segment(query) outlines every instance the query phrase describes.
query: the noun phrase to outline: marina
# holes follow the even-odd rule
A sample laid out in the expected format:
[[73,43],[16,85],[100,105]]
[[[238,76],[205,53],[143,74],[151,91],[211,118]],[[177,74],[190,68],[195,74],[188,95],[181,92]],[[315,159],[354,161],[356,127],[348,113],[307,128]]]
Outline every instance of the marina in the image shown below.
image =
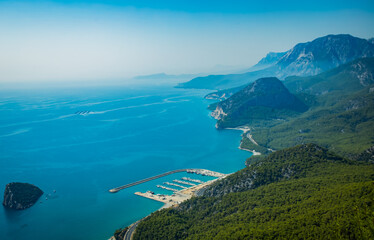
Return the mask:
[[[160,194],[156,194],[150,191],[144,192],[146,193],[139,192],[135,192],[136,195],[164,203],[166,205],[162,208],[165,208],[177,205],[183,202],[184,201],[189,199],[204,188],[205,187],[211,184],[220,179],[224,178],[230,174],[223,174],[224,176],[205,182],[185,188],[181,190],[177,190],[173,189],[173,194],[171,195]],[[168,188],[160,185],[156,185],[158,187],[169,190]]]
[[[156,186],[158,188],[174,192],[170,195],[164,194],[156,194],[149,190],[144,193],[140,192],[135,192],[135,195],[141,196],[146,198],[165,203],[166,205],[163,207],[168,207],[173,206],[182,202],[190,198],[196,194],[194,193],[200,191],[205,187],[220,179],[224,178],[229,175],[209,170],[203,169],[179,169],[177,170],[171,171],[151,177],[147,178],[131,183],[115,188],[109,190],[109,192],[114,193],[118,192],[118,191],[150,181],[163,177],[176,173],[184,172],[206,176],[215,177],[215,179],[205,182],[198,179],[194,179],[189,177],[182,177],[181,180],[176,179],[172,180],[174,182],[163,182],[164,185],[157,184]],[[182,189],[180,190],[176,189],[168,186],[172,186],[177,187]],[[181,184],[186,185],[186,186],[179,185]]]

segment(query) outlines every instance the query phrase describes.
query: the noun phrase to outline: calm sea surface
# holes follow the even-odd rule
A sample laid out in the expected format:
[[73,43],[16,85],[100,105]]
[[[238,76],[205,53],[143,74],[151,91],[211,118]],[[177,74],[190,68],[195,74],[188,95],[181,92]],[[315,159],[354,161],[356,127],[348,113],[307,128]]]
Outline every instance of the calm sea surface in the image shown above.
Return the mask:
[[[7,183],[15,181],[32,183],[41,188],[45,193],[33,207],[22,211],[7,210],[0,206],[0,239],[34,240],[99,239],[108,239],[116,229],[126,226],[160,208],[164,204],[134,195],[134,192],[151,190],[157,193],[172,194],[171,192],[157,188],[156,185],[186,176],[197,178],[207,181],[212,178],[183,173],[175,174],[111,194],[108,189],[168,171],[183,168],[203,168],[226,173],[231,173],[244,167],[244,161],[252,154],[238,149],[241,132],[229,130],[219,131],[214,128],[215,120],[210,117],[206,106],[212,102],[202,98],[208,91],[175,89],[171,87],[107,87],[93,88],[73,89],[18,91],[0,91],[0,198],[3,199],[3,191]],[[77,111],[91,111],[86,115],[75,114]]]

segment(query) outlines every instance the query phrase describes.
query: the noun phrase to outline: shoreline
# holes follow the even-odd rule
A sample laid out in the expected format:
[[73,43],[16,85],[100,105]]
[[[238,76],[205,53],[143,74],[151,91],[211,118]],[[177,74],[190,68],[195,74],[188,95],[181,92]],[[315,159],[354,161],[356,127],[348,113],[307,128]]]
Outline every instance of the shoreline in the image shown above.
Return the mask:
[[254,150],[251,150],[243,148],[241,146],[237,147],[241,150],[250,152],[254,155],[252,156],[256,156],[261,155],[261,153]]
[[[238,130],[243,132],[244,133],[240,136],[243,138],[243,137],[247,137],[252,143],[258,146],[258,143],[253,139],[251,134],[250,133],[251,129],[249,127],[245,126],[243,127],[230,128],[226,128],[224,129],[231,130]],[[254,150],[247,149],[242,147],[242,139],[238,148],[241,150],[246,151],[253,153],[253,156],[257,156],[262,154],[261,153]]]
[[[155,194],[148,191],[144,193],[139,192],[135,192],[134,194],[152,200],[164,203],[164,205],[154,212],[159,211],[163,209],[172,208],[177,206],[181,203],[191,198],[204,188],[210,185],[218,180],[220,180],[232,174],[226,174],[215,179],[190,187],[186,189],[182,189],[178,191],[171,195],[165,195]],[[224,128],[230,130],[238,130],[243,132],[241,138],[246,137],[250,139],[254,144],[258,145],[249,133],[251,129],[246,126],[241,127],[231,128]],[[144,219],[151,215],[153,212],[147,216],[141,219],[130,225],[125,235],[124,239],[131,239],[132,235],[135,231],[138,224]],[[248,149],[242,148],[242,138],[238,149],[241,150],[251,152],[254,156],[262,154],[253,150]],[[114,235],[108,240],[115,240]]]

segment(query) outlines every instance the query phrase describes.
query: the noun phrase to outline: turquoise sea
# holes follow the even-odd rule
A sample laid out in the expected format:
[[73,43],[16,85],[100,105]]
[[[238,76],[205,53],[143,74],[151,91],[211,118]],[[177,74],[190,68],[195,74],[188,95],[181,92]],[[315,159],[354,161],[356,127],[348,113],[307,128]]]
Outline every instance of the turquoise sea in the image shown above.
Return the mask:
[[[45,193],[33,207],[22,211],[7,210],[0,206],[0,239],[8,240],[26,240],[108,239],[116,229],[126,226],[160,208],[164,204],[134,195],[134,192],[151,190],[157,193],[171,194],[171,192],[157,188],[158,184],[185,176],[193,176],[186,173],[175,174],[127,189],[114,194],[108,193],[109,189],[168,171],[183,168],[202,168],[227,173],[236,171],[244,167],[244,161],[252,154],[238,149],[241,132],[230,130],[219,131],[214,128],[215,120],[210,117],[206,106],[212,102],[202,98],[208,91],[178,89],[168,86],[146,87],[93,87],[78,89],[0,90],[0,198],[3,199],[3,191],[7,183],[15,181],[32,183],[41,188]],[[205,181],[212,178],[192,175]],[[80,111],[91,111],[85,115],[75,114]]]

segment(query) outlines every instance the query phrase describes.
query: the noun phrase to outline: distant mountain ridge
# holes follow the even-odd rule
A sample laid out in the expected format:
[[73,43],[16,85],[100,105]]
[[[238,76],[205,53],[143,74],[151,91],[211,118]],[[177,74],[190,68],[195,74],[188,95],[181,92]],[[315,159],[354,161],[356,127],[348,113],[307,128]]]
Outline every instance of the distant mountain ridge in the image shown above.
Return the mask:
[[[355,37],[345,34],[338,35],[329,35],[318,38],[310,42],[300,43],[288,51],[275,63],[269,67],[261,70],[249,72],[241,74],[217,75],[211,75],[204,77],[195,78],[187,82],[179,84],[178,87],[187,88],[195,88],[214,89],[218,90],[242,86],[254,81],[259,78],[266,77],[276,77],[283,79],[289,76],[311,76],[331,69],[359,58],[374,57],[374,45],[372,40],[368,40]],[[260,61],[270,61],[271,57],[269,56],[268,60],[264,59]],[[280,52],[273,60],[280,56]]]
[[264,69],[273,65],[277,63],[287,52],[269,52],[265,57],[260,60],[257,64],[250,68],[250,70],[259,70]]
[[373,43],[367,40],[358,38],[347,34],[342,34],[340,35],[330,35],[316,39],[310,42],[297,44],[297,45],[286,53],[277,63],[279,70],[277,77],[283,78],[287,76],[309,76],[318,74],[325,71],[339,66],[359,58],[374,57],[374,47]]

